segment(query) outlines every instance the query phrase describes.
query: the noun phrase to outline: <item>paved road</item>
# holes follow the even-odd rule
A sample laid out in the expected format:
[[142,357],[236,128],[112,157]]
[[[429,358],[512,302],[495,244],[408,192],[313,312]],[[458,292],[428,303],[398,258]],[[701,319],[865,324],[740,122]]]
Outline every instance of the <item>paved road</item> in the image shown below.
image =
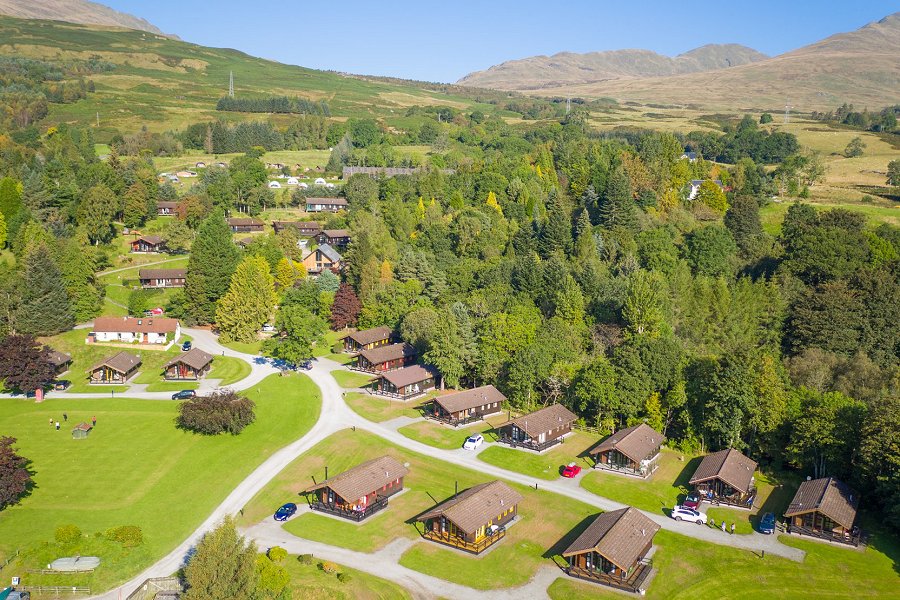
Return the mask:
[[153,262],[146,263],[138,265],[134,265],[108,270],[97,274],[97,278],[107,275],[129,270],[167,263],[184,259],[184,257],[176,257]]
[[[462,450],[446,450],[435,448],[407,438],[389,426],[368,421],[349,408],[343,399],[343,390],[331,375],[331,371],[342,367],[337,362],[319,358],[308,375],[322,392],[322,409],[319,420],[308,433],[295,442],[275,453],[247,477],[186,540],[161,560],[127,583],[96,598],[111,600],[126,596],[147,578],[169,576],[179,568],[187,551],[225,516],[237,513],[246,503],[295,458],[306,452],[321,440],[338,431],[355,426],[423,455],[473,469],[492,476],[568,496],[604,510],[614,510],[625,505],[594,494],[580,487],[576,480],[540,480],[478,461],[476,454]],[[395,562],[400,556],[382,552],[371,555],[353,552],[346,549],[294,537],[276,526],[261,524],[246,531],[262,548],[276,544],[293,551],[299,549],[336,562],[347,564],[400,583],[420,597],[440,597],[451,591],[450,597],[489,597],[483,592],[451,584],[402,567]],[[757,533],[733,536],[712,528],[675,521],[659,513],[641,511],[665,529],[709,542],[758,552],[762,551],[802,562],[805,552],[778,542],[777,536],[764,536]],[[533,580],[524,588],[489,592],[491,598],[546,597],[546,587],[560,573],[549,567],[538,572]],[[271,366],[261,365],[257,374],[256,357],[224,348],[218,344],[213,334],[204,330],[187,330],[201,348],[222,348],[226,355],[244,359],[254,365],[254,373],[263,378],[262,368]],[[522,595],[527,587],[528,595]]]

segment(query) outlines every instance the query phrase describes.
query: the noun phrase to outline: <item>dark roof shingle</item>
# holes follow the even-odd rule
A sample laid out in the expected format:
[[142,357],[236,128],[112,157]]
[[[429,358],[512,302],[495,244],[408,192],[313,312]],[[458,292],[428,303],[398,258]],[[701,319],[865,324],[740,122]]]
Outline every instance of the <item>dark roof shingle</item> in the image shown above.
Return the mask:
[[173,333],[177,330],[178,323],[177,319],[165,318],[103,317],[97,317],[94,321],[94,325],[92,329],[95,332],[113,332],[132,333],[136,332],[145,333]]
[[789,516],[815,511],[821,512],[835,522],[846,528],[851,528],[855,520],[859,502],[859,495],[851,488],[835,478],[830,477],[815,480],[805,481],[801,484],[784,515]]
[[433,400],[448,412],[453,413],[497,402],[501,403],[507,399],[503,394],[492,385],[487,385],[476,388],[438,397]]
[[500,426],[515,425],[531,437],[551,431],[558,427],[568,425],[575,421],[577,418],[571,411],[561,404],[553,404],[536,411],[509,421]]
[[659,448],[666,438],[662,435],[644,423],[642,423],[618,431],[588,450],[588,454],[593,455],[614,449],[623,454],[635,462],[639,462],[647,457],[653,451]]
[[127,373],[141,364],[141,357],[123,351],[106,358],[91,367],[91,372],[99,368],[105,366],[121,373]]
[[164,369],[177,364],[182,363],[196,370],[201,370],[211,363],[213,359],[212,355],[198,348],[193,348],[187,352],[179,355],[167,362],[164,366]]
[[389,339],[392,333],[392,329],[390,327],[383,326],[375,328],[357,331],[349,334],[346,337],[353,340],[358,344],[363,346],[380,341]]
[[186,269],[182,268],[183,269],[139,269],[139,280],[160,279],[184,279],[186,276]]
[[389,483],[408,474],[408,469],[395,459],[389,456],[384,456],[365,462],[311,487],[306,489],[306,494],[328,486],[345,501],[352,502],[380,489]]
[[750,459],[735,449],[727,449],[706,455],[689,481],[691,485],[712,479],[717,478],[734,488],[742,492],[749,492],[752,478],[757,466],[756,462]]
[[57,367],[60,367],[72,361],[71,355],[54,350],[51,350],[48,355],[48,359],[50,363]]
[[405,342],[387,345],[364,350],[360,352],[360,356],[364,358],[371,364],[376,365],[394,360],[398,360],[406,357],[415,356],[417,353],[414,347]]
[[487,524],[493,518],[522,501],[523,497],[516,491],[500,480],[490,482],[474,486],[439,504],[430,510],[417,517],[417,521],[443,516],[454,523],[461,530],[467,534],[472,534],[479,528]]
[[623,570],[630,568],[639,558],[647,544],[661,527],[632,506],[625,508],[606,512],[599,515],[588,527],[561,555],[565,557],[594,550]]
[[397,388],[400,388],[415,383],[424,381],[428,379],[437,377],[437,370],[431,367],[419,365],[413,365],[383,374],[381,377],[389,382]]

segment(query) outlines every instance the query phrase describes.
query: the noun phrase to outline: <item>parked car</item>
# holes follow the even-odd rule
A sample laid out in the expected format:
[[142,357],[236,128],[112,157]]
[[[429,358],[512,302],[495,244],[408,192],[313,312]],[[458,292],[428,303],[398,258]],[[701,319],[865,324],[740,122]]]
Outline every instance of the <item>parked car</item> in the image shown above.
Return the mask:
[[272,325],[267,323],[262,326],[262,331],[266,333],[272,333],[276,331],[275,327]]
[[476,449],[482,445],[484,441],[484,437],[480,434],[475,434],[466,439],[465,443],[463,444],[463,448],[468,450],[472,450]]
[[774,534],[776,527],[776,522],[775,515],[770,512],[766,512],[762,517],[759,523],[758,529],[760,533],[765,534]]
[[308,360],[301,363],[300,363],[299,367],[302,369],[306,370],[310,370],[314,367],[313,366],[312,360]]
[[182,390],[173,394],[172,397],[173,400],[182,400],[191,399],[196,396],[196,392],[193,390]]
[[698,510],[700,506],[701,502],[701,497],[699,493],[695,491],[691,491],[687,496],[682,505],[683,506],[691,509]]
[[67,380],[58,380],[53,382],[53,389],[59,391],[63,391],[67,389],[71,386],[71,381]]
[[564,466],[562,470],[562,476],[568,478],[573,478],[577,476],[581,471],[581,467],[573,462]]
[[184,352],[191,350],[192,346],[192,342],[190,341],[186,341],[181,345],[181,350]]
[[677,521],[692,521],[698,524],[706,524],[707,520],[707,516],[705,514],[693,509],[680,505],[676,505],[672,510],[671,517]]
[[286,503],[278,509],[274,515],[274,519],[277,521],[285,521],[295,514],[297,510],[297,505],[294,503]]

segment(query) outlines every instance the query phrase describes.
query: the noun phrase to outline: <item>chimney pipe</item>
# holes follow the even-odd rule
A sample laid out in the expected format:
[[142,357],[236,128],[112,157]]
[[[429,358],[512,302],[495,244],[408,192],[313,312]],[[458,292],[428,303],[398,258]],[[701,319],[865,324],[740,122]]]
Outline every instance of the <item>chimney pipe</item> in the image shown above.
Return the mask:
[[327,481],[328,477],[328,467],[326,464],[325,469],[325,478]]
[[456,498],[458,494],[458,481],[455,481],[455,485],[454,498]]

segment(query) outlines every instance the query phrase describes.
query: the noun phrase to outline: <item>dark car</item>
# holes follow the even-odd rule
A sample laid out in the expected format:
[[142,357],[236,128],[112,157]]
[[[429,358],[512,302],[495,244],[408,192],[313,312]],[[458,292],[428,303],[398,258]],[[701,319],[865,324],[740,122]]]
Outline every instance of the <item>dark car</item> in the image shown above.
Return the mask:
[[694,510],[698,510],[701,502],[701,497],[699,493],[695,491],[691,491],[687,496],[682,504],[684,507],[690,508]]
[[286,503],[278,509],[274,515],[274,519],[277,521],[285,521],[295,514],[297,510],[297,505],[293,503]]
[[313,364],[312,360],[308,360],[299,364],[299,368],[303,369],[304,370],[310,370],[313,368]]
[[63,391],[67,389],[71,386],[71,381],[67,380],[58,380],[53,383],[53,389],[59,391]]
[[186,352],[192,349],[192,342],[190,341],[186,341],[182,344],[181,348],[183,352]]
[[193,390],[182,390],[173,394],[172,397],[173,400],[182,400],[191,399],[196,396],[196,392]]
[[760,520],[758,528],[759,532],[763,534],[774,534],[776,527],[776,522],[775,515],[770,512],[764,514]]

